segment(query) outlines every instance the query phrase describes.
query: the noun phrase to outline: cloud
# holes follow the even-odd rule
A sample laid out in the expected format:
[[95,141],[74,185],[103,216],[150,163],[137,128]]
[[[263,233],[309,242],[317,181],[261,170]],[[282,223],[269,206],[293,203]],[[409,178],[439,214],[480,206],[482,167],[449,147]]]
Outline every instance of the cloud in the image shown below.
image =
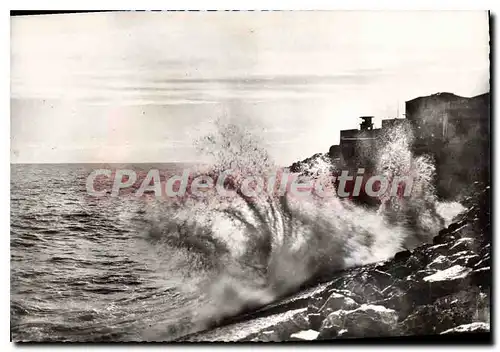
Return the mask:
[[[489,50],[488,17],[486,12],[421,11],[415,12],[343,12],[312,11],[308,12],[228,13],[110,13],[75,15],[18,17],[11,20],[11,98],[19,102],[13,110],[13,140],[18,155],[32,155],[31,160],[47,158],[51,160],[86,160],[93,157],[85,147],[107,138],[115,138],[112,143],[131,142],[131,156],[137,157],[142,152],[152,157],[177,158],[195,158],[186,146],[201,124],[222,114],[229,114],[243,124],[262,123],[271,131],[279,127],[287,131],[265,133],[268,143],[280,151],[273,154],[284,164],[327,148],[336,141],[338,129],[356,128],[358,114],[369,114],[378,117],[393,117],[406,100],[441,91],[447,91],[466,96],[480,94],[489,88]],[[103,155],[124,157],[117,146],[112,152],[101,146]],[[168,145],[169,150],[159,154],[147,145]],[[37,150],[27,145],[33,142],[58,148]],[[297,136],[297,129],[307,130],[305,144]],[[63,153],[75,140],[82,147]],[[181,138],[186,144],[170,143]],[[164,131],[171,131],[175,136],[167,136]],[[51,104],[37,104],[45,100]]]

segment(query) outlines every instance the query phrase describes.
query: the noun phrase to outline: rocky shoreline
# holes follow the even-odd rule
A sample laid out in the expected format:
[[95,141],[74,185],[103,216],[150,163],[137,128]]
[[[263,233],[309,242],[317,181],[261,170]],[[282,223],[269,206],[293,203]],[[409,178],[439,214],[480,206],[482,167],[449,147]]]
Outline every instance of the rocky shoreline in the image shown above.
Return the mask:
[[183,337],[179,341],[273,342],[292,341],[315,341],[338,340],[375,338],[380,342],[385,337],[415,337],[444,335],[457,337],[474,335],[484,341],[491,341],[492,336],[490,332],[491,266],[490,186],[480,186],[475,183],[476,192],[461,202],[468,209],[457,216],[451,224],[436,235],[431,243],[422,245],[411,251],[400,252],[387,261],[352,268],[332,274],[331,280],[260,309],[225,322],[223,326]]

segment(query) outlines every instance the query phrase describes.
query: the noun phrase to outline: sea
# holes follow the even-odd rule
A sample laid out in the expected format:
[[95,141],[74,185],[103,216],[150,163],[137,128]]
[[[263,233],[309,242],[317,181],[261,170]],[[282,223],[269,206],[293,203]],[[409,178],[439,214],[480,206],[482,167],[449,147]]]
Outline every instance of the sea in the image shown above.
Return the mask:
[[168,339],[176,337],[176,328],[182,324],[183,313],[179,307],[189,309],[190,302],[196,302],[196,298],[178,289],[184,268],[168,267],[169,257],[178,255],[163,248],[159,252],[144,233],[147,227],[144,220],[146,201],[133,197],[88,197],[86,189],[86,180],[92,170],[125,168],[139,171],[154,168],[169,172],[183,167],[175,164],[151,165],[37,164],[12,164],[11,169],[11,334],[15,341],[92,341],[143,340],[147,329],[155,337],[150,327],[165,329],[157,338]]

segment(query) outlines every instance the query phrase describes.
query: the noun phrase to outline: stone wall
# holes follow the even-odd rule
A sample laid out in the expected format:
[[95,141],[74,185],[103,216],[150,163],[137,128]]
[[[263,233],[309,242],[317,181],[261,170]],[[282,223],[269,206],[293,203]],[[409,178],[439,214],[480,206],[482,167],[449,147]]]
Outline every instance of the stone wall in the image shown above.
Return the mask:
[[435,158],[437,179],[436,184],[439,196],[445,199],[458,199],[474,181],[489,183],[490,137],[489,93],[470,98],[460,97],[450,93],[441,93],[425,97],[420,97],[406,102],[406,117],[412,124],[416,137],[413,147],[416,154],[430,154]]

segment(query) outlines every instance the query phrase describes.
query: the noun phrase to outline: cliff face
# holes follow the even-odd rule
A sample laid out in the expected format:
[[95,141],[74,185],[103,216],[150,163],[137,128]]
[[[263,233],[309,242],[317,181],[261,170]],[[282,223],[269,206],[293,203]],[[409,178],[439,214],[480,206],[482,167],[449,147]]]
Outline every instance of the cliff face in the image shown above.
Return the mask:
[[439,232],[431,244],[425,244],[411,251],[400,252],[388,261],[354,268],[334,273],[329,281],[252,313],[238,317],[230,324],[208,331],[186,336],[182,341],[293,341],[422,335],[484,333],[476,336],[486,341],[491,339],[490,329],[491,249],[491,232],[489,206],[490,202],[490,189],[476,183],[473,194],[465,200],[466,211],[455,218],[455,222]]

